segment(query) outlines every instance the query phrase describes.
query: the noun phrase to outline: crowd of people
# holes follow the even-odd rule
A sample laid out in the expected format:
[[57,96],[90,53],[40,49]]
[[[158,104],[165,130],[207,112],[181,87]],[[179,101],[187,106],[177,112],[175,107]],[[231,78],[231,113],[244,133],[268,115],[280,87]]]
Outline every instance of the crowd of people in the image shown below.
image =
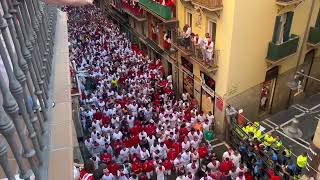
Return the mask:
[[[81,8],[66,8],[69,15],[69,33],[70,51],[73,67],[79,75],[79,84],[81,91],[81,111],[80,118],[88,135],[84,143],[90,155],[90,159],[86,160],[83,168],[77,178],[81,180],[146,179],[156,179],[161,180],[166,179],[189,180],[198,179],[205,180],[218,179],[245,180],[266,178],[266,172],[270,170],[265,169],[264,162],[257,157],[252,157],[253,153],[249,154],[248,146],[243,144],[240,148],[239,152],[230,148],[219,158],[211,148],[212,132],[214,124],[214,117],[211,112],[205,113],[200,111],[196,102],[187,93],[183,93],[181,99],[175,97],[172,87],[172,75],[167,77],[159,59],[151,59],[141,50],[130,42],[126,36],[113,21],[105,17],[101,10],[93,6]],[[278,179],[278,175],[268,172],[268,179]]]

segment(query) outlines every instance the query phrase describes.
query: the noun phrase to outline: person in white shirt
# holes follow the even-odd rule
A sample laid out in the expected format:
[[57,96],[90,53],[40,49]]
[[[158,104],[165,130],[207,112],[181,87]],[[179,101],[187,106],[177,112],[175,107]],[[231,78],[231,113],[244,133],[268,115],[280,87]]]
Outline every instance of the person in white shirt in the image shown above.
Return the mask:
[[182,93],[182,98],[184,102],[188,101],[189,93],[185,92],[186,93]]
[[196,179],[195,176],[196,175],[194,175],[190,172],[188,172],[187,175],[186,174],[184,180],[195,180]]
[[232,156],[231,158],[233,162],[235,167],[239,167],[240,165],[241,158],[241,154],[237,151],[235,151],[235,152]]
[[112,139],[116,141],[117,140],[121,140],[123,136],[122,132],[117,129],[116,129],[114,133],[112,135]]
[[243,173],[241,171],[238,176],[237,175],[236,180],[246,180],[246,179]]
[[139,139],[142,140],[143,138],[147,138],[147,134],[143,129],[143,131],[139,133]]
[[148,160],[146,159],[150,158],[150,154],[148,150],[147,150],[144,146],[140,152],[140,159],[143,161]]
[[185,168],[190,162],[191,158],[191,153],[187,150],[188,151],[184,151],[181,155],[182,162]]
[[119,158],[121,162],[124,162],[129,160],[129,151],[130,153],[129,149],[124,146],[120,151]]
[[234,152],[232,148],[230,148],[225,152],[223,153],[222,160],[226,160],[224,159],[229,158],[231,161],[234,154]]
[[181,144],[182,146],[182,148],[184,151],[189,150],[191,145],[186,136],[184,140]]
[[214,158],[212,160],[207,166],[209,168],[210,172],[215,172],[219,171],[220,163],[219,161]]
[[187,168],[187,172],[189,172],[193,175],[195,175],[198,170],[199,166],[196,162],[197,161],[193,161],[193,162],[188,164],[186,170]]
[[163,165],[162,167],[161,163],[158,167],[156,167],[157,180],[164,180],[165,178],[165,174],[164,176],[165,169]]
[[174,159],[173,164],[176,170],[177,171],[183,167],[183,161],[180,154],[178,154],[178,156]]
[[112,173],[111,173],[106,169],[102,170],[104,171],[104,176],[103,174],[102,180],[115,180],[114,174],[113,176]]
[[213,180],[211,177],[206,174],[204,174],[204,176],[199,180]]
[[206,35],[207,40],[206,43],[206,58],[208,63],[210,63],[212,59],[213,53],[214,43],[211,38],[208,32]]
[[236,168],[236,173],[238,174],[242,173],[246,173],[247,172],[247,168],[242,162],[239,167]]
[[134,154],[138,156],[139,157],[140,157],[140,153],[141,149],[139,145],[140,144],[135,144],[134,146],[130,148],[130,155],[133,156]]

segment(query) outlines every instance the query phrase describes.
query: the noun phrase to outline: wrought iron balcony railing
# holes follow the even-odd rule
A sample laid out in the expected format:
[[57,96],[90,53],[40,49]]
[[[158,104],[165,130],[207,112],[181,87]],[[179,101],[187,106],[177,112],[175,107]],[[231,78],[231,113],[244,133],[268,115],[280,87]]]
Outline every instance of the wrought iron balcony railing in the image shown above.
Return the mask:
[[[49,93],[48,94],[49,80],[52,69],[52,51],[55,28],[57,8],[45,5],[41,0],[0,0],[2,13],[0,20],[0,32],[3,38],[0,42],[0,52],[1,60],[4,65],[4,69],[0,69],[0,91],[2,99],[0,109],[0,131],[7,143],[0,141],[0,162],[5,174],[9,180],[13,180],[16,170],[8,159],[7,152],[7,144],[9,145],[19,169],[19,175],[21,179],[30,179],[34,173],[36,179],[42,179],[39,167],[43,163],[42,154],[46,144],[43,140],[43,135],[45,132],[44,124],[48,119],[47,113]],[[5,80],[6,75],[8,78],[8,85]],[[23,151],[21,151],[19,144],[21,144]],[[25,126],[28,130],[26,135]]]
[[215,11],[220,10],[224,7],[223,6],[222,0],[192,0],[192,4],[194,4],[206,9],[210,11]]

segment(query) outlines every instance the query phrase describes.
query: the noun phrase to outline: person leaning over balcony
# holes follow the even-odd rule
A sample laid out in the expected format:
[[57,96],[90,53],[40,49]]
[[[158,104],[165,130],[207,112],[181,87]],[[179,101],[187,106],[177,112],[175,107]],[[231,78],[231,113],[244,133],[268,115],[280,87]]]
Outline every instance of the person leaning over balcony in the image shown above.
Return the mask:
[[187,49],[190,47],[191,41],[191,35],[192,31],[190,26],[187,24],[183,27],[183,34],[184,44],[184,48]]
[[213,52],[214,43],[211,38],[209,34],[210,33],[206,33],[206,41],[207,39],[206,44],[206,56],[207,62],[210,66],[212,64]]
[[171,39],[169,35],[168,35],[166,31],[164,35],[163,47],[164,49],[169,50],[170,50],[171,46]]
[[192,40],[194,49],[193,49],[196,56],[197,58],[198,56],[198,51],[200,48],[201,36],[200,38],[198,34],[195,34]]
[[77,6],[81,6],[93,4],[93,0],[44,0],[45,3],[57,5],[64,6],[64,5]]

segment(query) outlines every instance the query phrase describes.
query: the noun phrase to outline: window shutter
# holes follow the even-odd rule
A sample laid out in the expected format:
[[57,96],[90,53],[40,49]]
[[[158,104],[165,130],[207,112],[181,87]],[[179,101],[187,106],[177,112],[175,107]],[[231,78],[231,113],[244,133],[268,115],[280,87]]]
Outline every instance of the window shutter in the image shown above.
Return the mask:
[[284,26],[283,42],[285,42],[289,40],[290,36],[290,32],[293,19],[293,16],[294,12],[290,11],[291,12],[287,12],[286,22]]
[[320,28],[320,8],[319,10],[316,22],[315,27],[316,27]]
[[280,24],[281,16],[276,16],[276,19],[274,28],[273,39],[272,38],[273,43],[276,43],[279,38],[281,27],[280,29]]

